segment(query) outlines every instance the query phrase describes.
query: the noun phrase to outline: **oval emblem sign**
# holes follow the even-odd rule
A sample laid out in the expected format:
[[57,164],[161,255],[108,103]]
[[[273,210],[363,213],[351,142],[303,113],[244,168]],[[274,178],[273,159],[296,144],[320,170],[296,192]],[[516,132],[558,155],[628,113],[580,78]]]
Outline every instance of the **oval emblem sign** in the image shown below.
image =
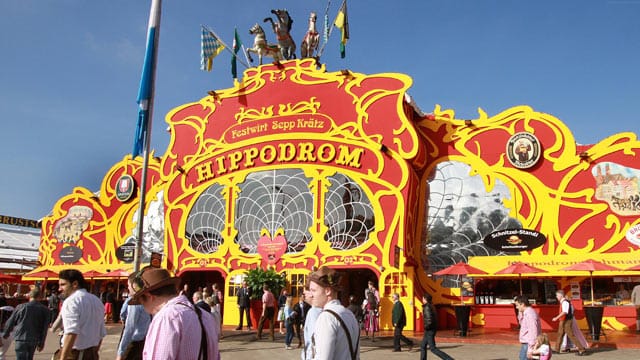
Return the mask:
[[483,241],[485,245],[498,251],[509,252],[518,252],[531,250],[539,247],[546,243],[546,237],[542,234],[534,230],[520,229],[508,229],[494,232],[486,236]]
[[539,141],[534,135],[526,132],[520,132],[511,136],[507,144],[506,153],[507,151],[507,157],[510,163],[514,166],[521,169],[527,169],[536,165],[541,155],[541,150]]
[[120,260],[126,263],[131,263],[134,261],[135,245],[134,243],[125,243],[117,248],[116,251],[116,257]]
[[633,244],[640,246],[640,224],[636,224],[638,225],[633,226],[627,231],[626,235],[626,239]]
[[115,194],[117,199],[121,202],[125,202],[129,200],[132,196],[134,192],[135,188],[135,183],[133,178],[129,175],[123,175],[117,180],[116,185]]
[[79,248],[75,246],[69,246],[62,248],[59,254],[59,259],[63,262],[69,264],[74,263],[79,260],[82,256],[82,250]]

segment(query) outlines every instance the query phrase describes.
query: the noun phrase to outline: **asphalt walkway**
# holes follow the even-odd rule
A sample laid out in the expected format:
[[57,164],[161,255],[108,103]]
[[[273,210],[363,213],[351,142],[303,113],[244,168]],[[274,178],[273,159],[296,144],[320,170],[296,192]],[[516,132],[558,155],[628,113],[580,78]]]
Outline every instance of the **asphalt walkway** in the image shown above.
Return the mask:
[[[503,341],[495,334],[483,334],[477,333],[466,338],[458,338],[443,336],[437,338],[439,348],[447,353],[455,359],[484,360],[508,360],[517,359],[519,348],[517,341],[517,333],[507,330],[503,330]],[[265,340],[255,341],[255,332],[235,331],[230,327],[225,327],[224,336],[220,343],[222,359],[244,360],[263,359],[300,360],[300,349],[285,350],[284,343],[284,336],[276,333],[276,341]],[[373,342],[369,339],[363,339],[361,343],[361,360],[370,360],[419,359],[419,350],[416,346],[412,351],[392,352],[392,337],[390,333],[384,333]],[[638,352],[640,345],[640,335],[633,334],[627,341],[635,342],[638,348],[626,348],[622,349],[610,344],[606,346],[595,346],[588,355],[586,359],[611,360],[635,360],[640,359]],[[121,329],[121,325],[114,324],[107,327],[108,334],[103,343],[100,353],[102,359],[114,359]],[[47,339],[46,346],[43,352],[36,353],[35,360],[50,360],[58,344],[58,338],[51,333]],[[559,360],[575,359],[574,354],[554,354],[553,358]],[[421,339],[420,334],[404,333],[418,344]],[[15,353],[11,344],[7,360],[15,360]],[[428,358],[433,359],[437,357],[429,352]],[[508,339],[514,339],[509,343],[505,343]]]

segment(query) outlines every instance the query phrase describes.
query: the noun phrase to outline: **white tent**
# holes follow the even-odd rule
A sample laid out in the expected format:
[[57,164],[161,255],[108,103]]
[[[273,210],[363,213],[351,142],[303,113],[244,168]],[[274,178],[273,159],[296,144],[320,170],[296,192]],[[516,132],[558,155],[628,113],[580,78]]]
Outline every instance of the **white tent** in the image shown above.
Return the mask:
[[4,225],[0,225],[0,271],[17,272],[23,273],[32,270],[36,266],[38,255],[38,250],[40,242],[40,230],[34,228],[20,227]]

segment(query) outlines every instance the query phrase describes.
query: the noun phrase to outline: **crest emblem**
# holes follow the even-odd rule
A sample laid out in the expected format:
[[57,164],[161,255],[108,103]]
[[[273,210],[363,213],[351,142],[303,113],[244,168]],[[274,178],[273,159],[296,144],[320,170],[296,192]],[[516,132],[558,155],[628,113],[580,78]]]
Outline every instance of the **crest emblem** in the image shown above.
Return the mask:
[[509,162],[514,166],[520,169],[527,169],[536,165],[541,155],[541,150],[539,141],[533,134],[525,132],[521,132],[513,135],[508,141],[506,151]]
[[125,202],[129,200],[133,195],[135,187],[134,179],[129,175],[122,175],[117,181],[116,185],[115,194],[117,199],[121,202]]

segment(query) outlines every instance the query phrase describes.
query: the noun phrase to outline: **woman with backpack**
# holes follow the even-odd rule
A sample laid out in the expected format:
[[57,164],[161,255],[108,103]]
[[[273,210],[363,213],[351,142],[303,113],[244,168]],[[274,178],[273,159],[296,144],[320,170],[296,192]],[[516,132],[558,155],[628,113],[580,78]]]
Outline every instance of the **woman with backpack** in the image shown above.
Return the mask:
[[364,324],[365,336],[371,335],[371,340],[374,341],[375,332],[379,331],[379,303],[380,299],[378,290],[374,287],[374,283],[371,281],[368,282],[368,287],[365,291],[365,300],[363,303],[363,308],[365,313],[364,318]]

